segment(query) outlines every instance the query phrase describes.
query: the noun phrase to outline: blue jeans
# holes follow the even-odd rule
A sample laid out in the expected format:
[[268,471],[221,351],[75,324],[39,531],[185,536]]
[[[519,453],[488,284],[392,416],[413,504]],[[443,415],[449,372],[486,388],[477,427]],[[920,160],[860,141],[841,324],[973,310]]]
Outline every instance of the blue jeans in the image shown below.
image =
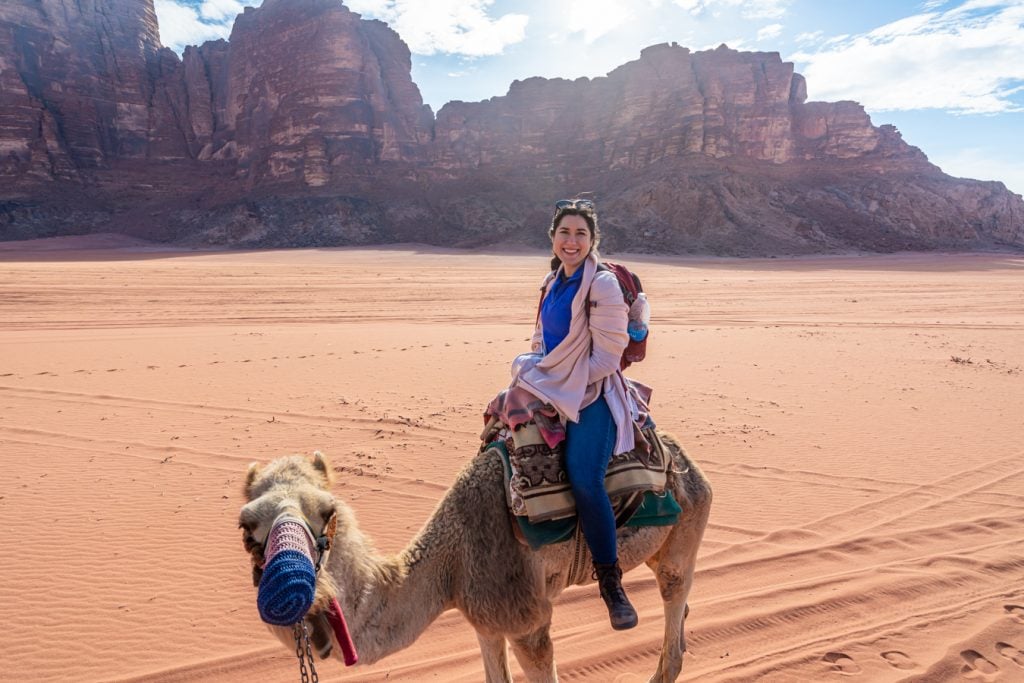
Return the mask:
[[616,426],[606,402],[603,396],[581,411],[578,422],[567,422],[565,456],[566,466],[579,520],[587,543],[595,562],[605,564],[617,562],[615,517],[604,484],[604,479],[617,436]]

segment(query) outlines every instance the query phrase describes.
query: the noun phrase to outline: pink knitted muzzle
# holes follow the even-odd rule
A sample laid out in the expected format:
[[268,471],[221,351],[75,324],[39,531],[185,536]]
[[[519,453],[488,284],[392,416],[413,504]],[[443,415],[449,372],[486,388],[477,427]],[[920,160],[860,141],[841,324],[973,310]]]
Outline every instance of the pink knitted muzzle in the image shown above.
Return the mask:
[[264,567],[275,555],[284,550],[291,550],[299,552],[304,556],[315,566],[314,554],[316,546],[313,538],[305,524],[295,518],[286,517],[275,523],[269,534],[264,551]]

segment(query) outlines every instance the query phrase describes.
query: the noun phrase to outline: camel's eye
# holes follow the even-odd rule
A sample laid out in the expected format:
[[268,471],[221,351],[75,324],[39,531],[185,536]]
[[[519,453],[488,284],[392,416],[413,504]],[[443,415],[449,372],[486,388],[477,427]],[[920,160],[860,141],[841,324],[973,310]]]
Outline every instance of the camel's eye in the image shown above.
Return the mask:
[[239,519],[239,528],[243,530],[251,535],[258,525],[258,522],[244,509]]
[[321,512],[321,516],[322,520],[325,524],[330,521],[331,517],[335,514],[335,509],[333,505],[322,508]]

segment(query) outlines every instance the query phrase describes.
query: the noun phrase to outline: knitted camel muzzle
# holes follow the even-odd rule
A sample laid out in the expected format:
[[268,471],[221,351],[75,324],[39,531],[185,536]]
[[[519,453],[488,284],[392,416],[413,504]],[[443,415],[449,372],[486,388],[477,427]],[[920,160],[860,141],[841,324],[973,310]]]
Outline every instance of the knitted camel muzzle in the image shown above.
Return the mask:
[[258,588],[257,605],[261,617],[266,623],[281,626],[288,626],[299,622],[312,606],[316,588],[315,560],[316,544],[306,524],[295,517],[282,515],[275,522],[268,536],[265,548],[265,564]]

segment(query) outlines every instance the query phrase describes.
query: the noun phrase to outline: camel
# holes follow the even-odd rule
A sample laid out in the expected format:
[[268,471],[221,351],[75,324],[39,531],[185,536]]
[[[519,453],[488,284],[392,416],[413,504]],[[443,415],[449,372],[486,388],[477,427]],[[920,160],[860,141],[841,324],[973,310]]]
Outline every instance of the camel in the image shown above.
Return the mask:
[[[485,451],[466,465],[422,529],[400,554],[382,558],[359,528],[350,506],[331,496],[332,470],[319,451],[310,458],[294,455],[277,459],[266,465],[250,464],[244,486],[247,501],[239,514],[244,544],[252,556],[254,586],[260,582],[263,547],[257,539],[265,539],[273,522],[281,513],[302,514],[316,534],[334,532],[324,569],[318,573],[314,603],[305,619],[312,625],[334,596],[340,603],[362,663],[369,664],[410,645],[444,610],[458,609],[477,632],[487,683],[512,682],[507,651],[510,644],[528,681],[537,683],[558,681],[549,629],[554,598],[566,587],[575,550],[573,540],[532,551],[515,538],[503,488],[503,465],[494,451]],[[685,645],[684,625],[697,554],[710,511],[711,489],[705,477],[671,435],[661,435],[674,461],[668,484],[683,510],[675,526],[622,528],[618,532],[620,562],[625,572],[645,562],[655,574],[664,608],[664,638],[657,670],[649,681],[663,683],[677,680],[681,672]],[[291,628],[269,627],[288,648],[296,647]],[[593,580],[588,570],[576,581],[580,586]],[[339,647],[333,647],[334,657],[340,657]]]

